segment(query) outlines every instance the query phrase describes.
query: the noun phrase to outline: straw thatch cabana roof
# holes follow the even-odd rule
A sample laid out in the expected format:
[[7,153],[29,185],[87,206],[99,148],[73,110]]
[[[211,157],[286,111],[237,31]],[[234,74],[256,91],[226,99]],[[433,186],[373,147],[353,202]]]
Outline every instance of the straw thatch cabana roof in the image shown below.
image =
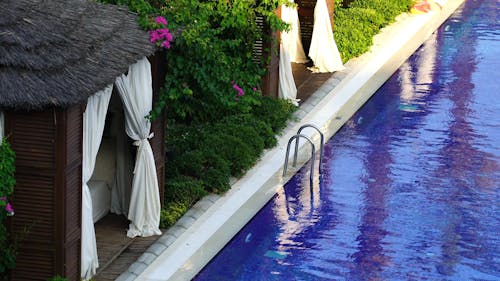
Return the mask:
[[122,7],[97,3],[91,0],[1,0],[0,8],[0,108],[25,109],[38,109],[50,106],[64,107],[83,102],[89,96],[103,89],[109,84],[113,83],[116,77],[127,71],[129,66],[141,58],[153,53],[154,47],[149,41],[148,34],[137,25],[135,16]]

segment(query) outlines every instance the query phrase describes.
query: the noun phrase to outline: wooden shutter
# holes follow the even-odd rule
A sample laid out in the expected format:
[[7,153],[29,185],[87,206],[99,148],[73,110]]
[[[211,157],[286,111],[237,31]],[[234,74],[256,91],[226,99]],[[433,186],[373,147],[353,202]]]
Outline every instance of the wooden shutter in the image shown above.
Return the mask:
[[[277,43],[279,39],[279,32],[272,31],[261,15],[257,15],[256,20],[257,26],[266,37],[257,39],[254,43],[253,52],[253,59],[258,62],[266,63],[267,72],[262,79],[262,84],[261,86],[263,95],[270,96],[277,98],[278,96],[279,74],[279,46]],[[279,15],[281,14],[281,10],[279,9],[275,12]]]
[[12,147],[16,154],[16,184],[12,200],[16,211],[15,216],[12,217],[10,226],[11,232],[23,235],[20,246],[15,269],[11,276],[11,280],[46,280],[58,274],[66,277],[70,280],[80,280],[81,198],[82,112],[80,106],[75,106],[65,110],[49,109],[37,112],[14,111],[6,113],[6,127]]

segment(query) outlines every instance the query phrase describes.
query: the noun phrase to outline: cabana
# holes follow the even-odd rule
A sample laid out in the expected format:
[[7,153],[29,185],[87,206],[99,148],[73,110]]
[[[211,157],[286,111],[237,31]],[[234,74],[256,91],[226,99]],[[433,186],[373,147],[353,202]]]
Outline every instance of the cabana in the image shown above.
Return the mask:
[[[290,25],[290,31],[281,33],[279,54],[279,85],[278,96],[288,100],[297,105],[299,100],[295,99],[297,91],[293,76],[291,63],[307,63],[310,59],[312,63],[311,71],[322,73],[339,71],[344,69],[340,55],[333,36],[333,14],[334,0],[297,0],[297,7],[290,7],[283,5],[281,8],[281,19]],[[308,56],[305,54],[303,42],[305,45]]]
[[152,123],[146,118],[162,83],[160,59],[153,55],[155,50],[147,33],[137,26],[136,17],[124,8],[83,0],[5,0],[0,2],[0,123],[0,132],[6,136],[16,154],[16,184],[13,196],[10,200],[15,208],[15,215],[9,218],[8,226],[12,234],[22,234],[15,270],[10,275],[11,280],[46,280],[58,274],[72,280],[86,279],[95,274],[98,262],[94,228],[94,222],[110,211],[127,216],[130,222],[127,233],[128,237],[158,235],[160,209],[163,187],[165,154],[164,139],[164,118],[159,118]]

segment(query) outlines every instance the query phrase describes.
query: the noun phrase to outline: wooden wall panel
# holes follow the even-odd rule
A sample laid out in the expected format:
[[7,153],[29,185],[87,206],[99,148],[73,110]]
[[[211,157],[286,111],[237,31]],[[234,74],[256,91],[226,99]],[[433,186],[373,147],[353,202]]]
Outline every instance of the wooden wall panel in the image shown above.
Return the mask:
[[65,205],[65,215],[66,219],[65,228],[65,236],[67,240],[74,236],[73,232],[79,232],[81,228],[81,182],[82,184],[81,177],[82,174],[80,169],[74,169],[68,173],[66,179],[66,187],[67,187],[65,196],[66,200]]
[[11,277],[12,281],[24,280],[37,281],[46,281],[51,278],[55,276],[55,249],[32,249],[29,251],[22,249],[17,257],[16,264],[16,269],[13,273]]
[[[54,233],[55,231],[55,205],[54,176],[49,174],[44,176],[39,174],[31,174],[26,172],[26,170],[18,166],[16,176],[16,184],[13,198],[13,202],[15,202],[16,212],[13,218],[14,223],[12,228],[15,233],[21,233],[26,226],[30,228],[25,240],[32,244],[45,243],[50,247],[55,241]],[[34,246],[31,244],[28,248]]]
[[55,143],[55,139],[54,116],[52,110],[48,110],[40,112],[34,112],[29,114],[21,113],[13,114],[15,124],[11,128],[11,133],[14,140],[13,148],[16,152],[16,165],[23,167],[30,167],[38,169],[51,169],[55,168],[55,161],[53,152]]
[[57,229],[55,219],[56,199],[56,162],[54,154],[56,135],[54,110],[46,110],[39,112],[6,112],[6,127],[12,147],[16,154],[16,184],[12,200],[17,212],[11,219],[10,230],[15,234],[23,233],[24,228],[30,229],[20,243],[16,267],[11,276],[11,280],[45,280],[55,275],[56,245],[56,233]]
[[[276,42],[279,40],[279,32],[272,31],[268,25],[265,22],[262,16],[258,15],[256,19],[257,25],[267,37],[256,40],[253,47],[253,57],[255,61],[266,63],[267,72],[262,79],[261,91],[263,95],[269,96],[277,98],[278,96],[279,74],[279,47]],[[279,15],[281,13],[280,8],[275,12]]]
[[81,194],[82,170],[82,151],[83,129],[83,106],[77,105],[64,109],[57,110],[57,138],[56,155],[58,172],[57,199],[58,213],[56,213],[56,218],[58,231],[56,235],[59,242],[56,246],[57,251],[56,272],[64,276],[70,280],[80,280],[80,249],[76,247],[81,242],[81,202],[82,198]]
[[80,264],[81,260],[80,258],[81,244],[81,240],[76,240],[71,243],[65,245],[66,253],[65,265],[65,269],[64,276],[69,280],[80,280],[80,270],[81,266]]
[[66,276],[70,280],[80,280],[81,197],[81,179],[82,107],[78,105],[67,109],[49,109],[38,112],[6,112],[6,131],[10,136],[10,140],[12,147],[16,153],[16,184],[12,200],[17,213],[11,218],[9,228],[14,233],[20,233],[26,226],[29,230],[20,244],[19,253],[15,270],[11,273],[11,280],[19,281],[30,280],[46,280],[56,275]]
[[76,162],[81,162],[82,148],[83,117],[82,113],[84,109],[80,106],[74,106],[67,109],[68,118],[66,118],[67,122],[65,126],[66,133],[66,144],[65,142],[66,150],[66,165]]

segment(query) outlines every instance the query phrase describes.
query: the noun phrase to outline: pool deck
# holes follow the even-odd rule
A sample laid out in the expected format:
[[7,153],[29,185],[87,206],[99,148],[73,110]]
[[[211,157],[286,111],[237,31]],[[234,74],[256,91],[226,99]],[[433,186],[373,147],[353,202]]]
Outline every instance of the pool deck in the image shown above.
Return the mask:
[[[232,181],[232,188],[222,196],[210,195],[201,200],[172,227],[166,231],[124,272],[116,280],[122,281],[127,280],[158,281],[173,280],[180,281],[191,280],[217,253],[274,195],[277,189],[283,186],[308,159],[311,152],[303,141],[299,148],[299,165],[289,170],[283,178],[282,173],[288,139],[295,135],[299,127],[305,124],[313,124],[320,128],[326,139],[331,138],[343,125],[427,38],[466,0],[448,0],[442,11],[419,15],[400,15],[395,23],[385,28],[374,39],[374,44],[369,52],[346,63],[345,70],[325,76],[325,81],[300,107],[295,113],[296,120],[290,122],[280,137],[275,148],[265,151],[258,163],[241,178]],[[315,143],[319,143],[319,134],[310,129],[302,132],[311,138]]]

